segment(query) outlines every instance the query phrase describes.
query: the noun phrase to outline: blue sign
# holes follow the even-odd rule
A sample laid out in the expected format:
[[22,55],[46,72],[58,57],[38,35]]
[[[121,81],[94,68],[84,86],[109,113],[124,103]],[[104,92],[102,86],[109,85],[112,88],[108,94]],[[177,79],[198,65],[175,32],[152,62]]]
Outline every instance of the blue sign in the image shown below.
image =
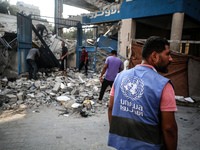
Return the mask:
[[174,0],[176,1],[168,0],[124,0],[119,9],[115,9],[107,10],[99,12],[95,12],[83,17],[82,20],[83,23],[90,23],[107,22],[121,20],[123,19],[136,18],[164,15],[172,14],[178,12],[183,12],[193,18],[199,21],[200,21],[200,13],[199,15],[200,9],[200,1],[198,0],[186,1],[188,0]]

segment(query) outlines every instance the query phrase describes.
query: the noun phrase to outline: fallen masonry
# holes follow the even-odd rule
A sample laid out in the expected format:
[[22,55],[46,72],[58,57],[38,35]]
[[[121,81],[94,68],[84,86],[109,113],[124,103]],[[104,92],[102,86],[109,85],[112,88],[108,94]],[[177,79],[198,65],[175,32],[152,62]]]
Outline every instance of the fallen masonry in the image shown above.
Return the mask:
[[51,107],[61,106],[64,109],[60,115],[66,116],[71,114],[78,113],[83,117],[91,116],[97,113],[104,113],[108,105],[109,96],[109,92],[110,88],[108,87],[107,91],[105,92],[103,101],[104,101],[103,105],[96,103],[99,93],[101,86],[99,79],[99,74],[92,72],[90,72],[87,77],[83,74],[76,71],[76,69],[67,69],[67,76],[61,76],[61,72],[57,71],[52,72],[47,74],[38,71],[38,80],[28,80],[28,78],[23,76],[17,79],[4,78],[0,80],[0,109],[5,110],[17,109],[24,106],[28,109],[38,110],[33,112],[38,112],[39,108],[44,106]]

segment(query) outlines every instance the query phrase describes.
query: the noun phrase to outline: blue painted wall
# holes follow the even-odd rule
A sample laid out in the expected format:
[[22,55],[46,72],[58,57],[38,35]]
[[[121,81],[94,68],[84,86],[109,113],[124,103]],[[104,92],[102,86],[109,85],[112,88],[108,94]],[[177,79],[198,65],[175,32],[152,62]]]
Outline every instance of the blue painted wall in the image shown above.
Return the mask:
[[199,21],[200,21],[200,0],[131,0],[133,1],[128,0],[124,0],[121,6],[120,10],[115,9],[107,11],[97,12],[94,13],[89,16],[87,16],[83,17],[83,23],[93,23],[110,21],[114,21],[123,19],[134,18],[139,18],[146,17],[163,15],[172,14],[176,12],[183,12],[193,18]]
[[184,0],[183,11],[184,13],[185,11],[185,15],[186,14],[200,22],[200,0]]

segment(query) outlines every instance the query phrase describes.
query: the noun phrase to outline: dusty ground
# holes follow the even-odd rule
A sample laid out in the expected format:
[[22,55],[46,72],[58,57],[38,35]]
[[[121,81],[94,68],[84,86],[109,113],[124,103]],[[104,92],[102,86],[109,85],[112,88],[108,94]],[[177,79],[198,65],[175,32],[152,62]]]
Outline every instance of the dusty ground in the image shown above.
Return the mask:
[[[35,109],[28,109],[22,105],[18,110],[12,110],[0,111],[0,149],[35,149],[40,150],[48,149],[87,150],[106,150],[113,149],[107,146],[108,131],[109,129],[108,124],[107,113],[107,109],[106,105],[96,106],[94,114],[85,118],[75,111],[71,113],[67,114],[62,114],[64,108],[60,106],[52,107],[42,107]],[[178,111],[175,113],[179,131],[178,134],[178,150],[198,150],[200,146],[199,140],[200,128],[200,108],[196,107],[180,106],[178,104]]]

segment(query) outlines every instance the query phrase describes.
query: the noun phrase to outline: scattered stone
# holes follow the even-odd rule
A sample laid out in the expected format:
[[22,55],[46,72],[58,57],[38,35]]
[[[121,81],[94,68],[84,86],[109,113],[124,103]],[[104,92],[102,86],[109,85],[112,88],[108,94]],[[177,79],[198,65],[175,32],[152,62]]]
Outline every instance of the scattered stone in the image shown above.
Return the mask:
[[35,81],[34,85],[38,88],[41,86],[41,81]]
[[[28,80],[22,77],[18,79],[11,81],[7,81],[7,79],[0,80],[3,85],[1,84],[0,94],[1,100],[1,108],[5,110],[16,109],[22,107],[37,109],[45,104],[47,107],[51,106],[53,107],[60,106],[68,110],[68,112],[73,113],[78,112],[78,116],[82,110],[83,116],[90,116],[95,113],[99,113],[100,111],[94,111],[93,106],[96,110],[100,107],[104,108],[100,105],[95,104],[93,100],[97,99],[99,94],[99,90],[101,85],[97,75],[95,73],[91,73],[93,78],[89,78],[83,74],[78,72],[73,68],[67,70],[67,77],[60,76],[62,72],[57,72],[45,73],[44,71],[38,75],[38,80]],[[107,94],[105,93],[104,99],[109,100],[109,93]],[[85,102],[83,106],[84,100],[88,100],[90,104],[90,108]],[[86,112],[83,108],[84,105],[87,109]],[[70,114],[62,114],[67,116]],[[35,110],[32,112],[38,112]]]
[[57,82],[52,90],[52,92],[57,93],[59,91],[60,87],[60,83],[58,82]]
[[47,88],[44,84],[43,86],[40,86],[40,90],[45,90]]
[[82,104],[76,103],[75,103],[70,106],[73,108],[77,108],[82,106]]
[[24,92],[21,92],[17,94],[18,101],[19,100],[24,100]]
[[65,96],[61,96],[57,97],[57,100],[60,101],[69,101],[71,99],[69,97]]
[[16,102],[17,100],[17,96],[12,94],[6,94],[6,96],[10,101],[11,102]]

